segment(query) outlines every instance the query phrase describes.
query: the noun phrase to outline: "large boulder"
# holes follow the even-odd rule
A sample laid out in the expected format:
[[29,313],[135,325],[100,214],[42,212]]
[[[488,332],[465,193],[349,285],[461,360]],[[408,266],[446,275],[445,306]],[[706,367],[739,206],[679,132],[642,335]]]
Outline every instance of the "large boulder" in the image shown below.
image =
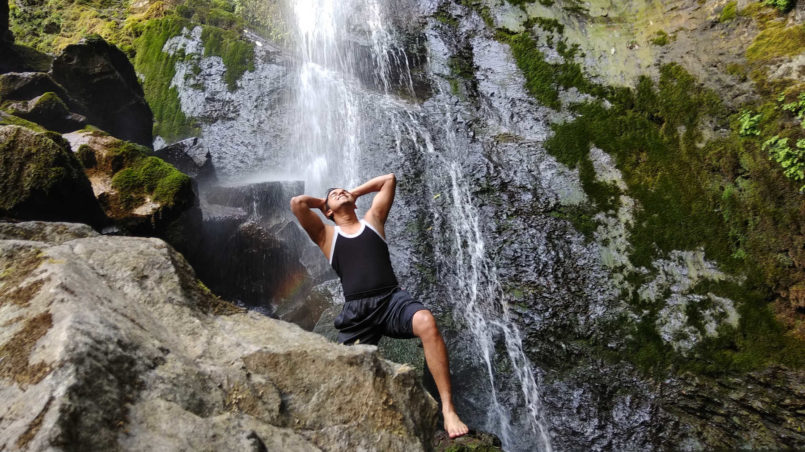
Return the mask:
[[27,100],[34,98],[48,92],[53,92],[62,99],[69,99],[66,90],[54,80],[49,74],[42,72],[11,72],[0,75],[0,101],[11,100],[16,100],[20,101]]
[[84,38],[80,43],[68,46],[52,62],[51,76],[66,89],[78,104],[78,113],[85,115],[90,123],[121,139],[137,143],[150,148],[152,144],[153,115],[147,103],[133,67],[123,52],[99,37]]
[[154,155],[149,149],[143,146],[124,141],[97,130],[81,130],[63,135],[83,165],[94,192],[105,212],[122,231],[132,234],[165,236],[166,230],[184,213],[196,206],[197,200],[190,178]]
[[39,133],[24,127],[9,125],[0,127],[0,215],[19,219],[60,220],[85,222],[99,227],[105,222],[105,217],[94,195],[90,184],[79,161],[75,158],[68,145],[57,133]]
[[55,92],[47,92],[28,101],[9,102],[5,108],[14,115],[36,123],[47,129],[63,133],[80,129],[86,126],[86,118],[80,115],[71,112],[63,100]]
[[0,322],[4,325],[0,340],[0,449],[135,450],[363,450],[405,451],[430,449],[437,406],[418,383],[411,368],[382,360],[373,346],[340,346],[293,325],[251,312],[244,312],[210,294],[195,278],[192,269],[182,257],[160,239],[100,236],[85,227],[39,224],[0,227]]

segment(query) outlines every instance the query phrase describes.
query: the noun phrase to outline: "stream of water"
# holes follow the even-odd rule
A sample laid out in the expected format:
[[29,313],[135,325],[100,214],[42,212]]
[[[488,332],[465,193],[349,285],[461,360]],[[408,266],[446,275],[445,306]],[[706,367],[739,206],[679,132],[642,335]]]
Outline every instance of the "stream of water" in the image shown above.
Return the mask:
[[[524,353],[521,334],[512,319],[498,280],[496,267],[488,255],[477,209],[461,164],[464,152],[457,137],[452,102],[439,102],[425,117],[421,105],[400,99],[400,90],[406,98],[416,97],[405,48],[391,24],[387,3],[380,0],[295,0],[289,5],[295,16],[300,66],[292,103],[293,110],[291,131],[297,151],[292,157],[297,168],[307,168],[306,189],[308,193],[321,193],[329,186],[354,186],[372,175],[360,174],[361,161],[370,151],[363,148],[362,133],[377,127],[388,127],[398,153],[405,146],[405,154],[414,153],[424,158],[424,180],[431,192],[444,199],[430,201],[428,209],[434,228],[444,236],[433,242],[439,283],[448,295],[447,306],[455,321],[458,337],[471,348],[478,371],[487,381],[472,390],[476,394],[455,394],[466,405],[476,405],[473,411],[486,414],[467,419],[472,427],[490,431],[500,437],[505,450],[552,450],[547,417],[541,405],[538,374]],[[446,80],[431,76],[436,99],[450,100],[450,89]],[[505,377],[500,375],[501,361],[510,369]],[[373,106],[371,112],[361,109],[369,103]],[[392,78],[393,69],[402,72]]]

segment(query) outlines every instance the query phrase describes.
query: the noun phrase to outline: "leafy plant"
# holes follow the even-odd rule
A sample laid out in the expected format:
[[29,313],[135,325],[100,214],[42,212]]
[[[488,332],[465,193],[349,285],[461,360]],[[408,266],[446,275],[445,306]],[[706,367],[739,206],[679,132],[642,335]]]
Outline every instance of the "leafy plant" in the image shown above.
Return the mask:
[[796,0],[764,0],[763,3],[764,5],[776,8],[781,12],[786,13],[790,11],[796,5]]
[[743,110],[740,117],[738,118],[739,124],[739,134],[742,136],[757,136],[761,134],[757,127],[763,115],[759,114],[753,115],[751,110]]
[[[770,158],[780,164],[786,177],[799,182],[805,180],[805,139],[797,140],[796,147],[792,149],[788,144],[789,139],[780,137],[777,135],[763,142],[762,149],[769,152]],[[799,188],[801,192],[805,191],[805,185]]]
[[[805,92],[801,92],[798,97],[796,101],[788,103],[783,104],[782,107],[783,110],[791,112],[793,114],[801,121],[805,118]],[[781,102],[783,100],[778,98]],[[783,96],[780,97],[784,98]]]

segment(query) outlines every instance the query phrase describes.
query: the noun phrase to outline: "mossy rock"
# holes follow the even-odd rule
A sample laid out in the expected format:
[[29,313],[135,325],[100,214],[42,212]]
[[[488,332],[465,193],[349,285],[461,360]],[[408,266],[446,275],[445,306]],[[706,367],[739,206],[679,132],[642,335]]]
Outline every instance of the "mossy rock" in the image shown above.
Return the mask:
[[98,198],[106,214],[121,228],[130,234],[159,235],[163,228],[197,202],[190,177],[179,171],[174,167],[155,156],[151,150],[141,145],[116,139],[107,135],[92,131],[86,131],[77,133],[89,138],[89,142],[78,147],[77,158],[93,180],[106,181],[101,183]]
[[0,75],[0,101],[16,100],[19,101],[32,99],[45,93],[50,92],[54,93],[63,100],[69,101],[66,90],[54,80],[49,74],[41,72],[13,72]]
[[62,99],[56,94],[52,92],[47,92],[42,95],[28,101],[7,103],[7,111],[16,116],[41,125],[46,129],[64,133],[83,128],[86,122],[86,118],[80,115],[70,112],[68,107]]
[[64,50],[53,62],[51,73],[53,79],[65,88],[80,107],[77,112],[86,116],[89,122],[107,131],[116,137],[150,147],[152,143],[151,133],[153,118],[151,110],[147,103],[133,67],[124,53],[98,36],[86,38],[78,44],[67,46]]
[[82,222],[98,227],[105,223],[105,217],[93,193],[89,181],[83,171],[82,167],[60,135],[46,132],[42,133],[17,125],[0,126],[0,215],[19,219]]

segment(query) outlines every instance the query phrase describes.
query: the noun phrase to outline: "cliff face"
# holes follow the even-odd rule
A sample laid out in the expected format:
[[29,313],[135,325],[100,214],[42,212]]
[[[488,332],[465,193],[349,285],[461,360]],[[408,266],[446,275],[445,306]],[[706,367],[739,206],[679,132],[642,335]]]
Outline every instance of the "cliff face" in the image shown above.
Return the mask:
[[381,360],[373,346],[344,347],[332,344],[293,325],[243,311],[216,298],[201,285],[184,259],[167,244],[157,239],[100,236],[85,225],[61,223],[1,223],[0,228],[0,267],[2,271],[0,321],[5,325],[0,340],[1,445],[6,449],[44,450],[51,447],[115,450],[192,449],[305,450],[423,450],[429,448],[436,419],[435,401],[423,391],[411,368]]

